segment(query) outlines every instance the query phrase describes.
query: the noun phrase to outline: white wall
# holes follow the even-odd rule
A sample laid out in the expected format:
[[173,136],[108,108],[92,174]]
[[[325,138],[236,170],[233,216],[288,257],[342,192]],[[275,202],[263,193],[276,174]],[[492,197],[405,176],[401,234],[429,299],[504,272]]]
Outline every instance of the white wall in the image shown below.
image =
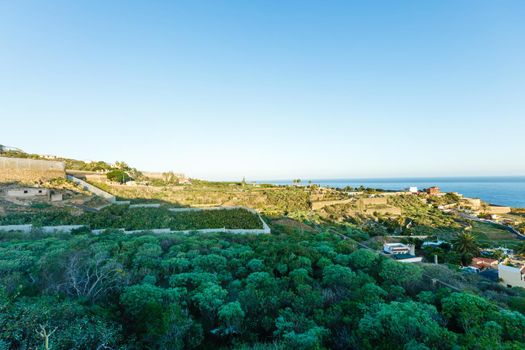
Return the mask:
[[498,268],[499,277],[502,281],[500,282],[505,285],[509,285],[513,287],[521,287],[525,288],[525,281],[521,273],[519,268],[503,265],[505,264],[499,263]]

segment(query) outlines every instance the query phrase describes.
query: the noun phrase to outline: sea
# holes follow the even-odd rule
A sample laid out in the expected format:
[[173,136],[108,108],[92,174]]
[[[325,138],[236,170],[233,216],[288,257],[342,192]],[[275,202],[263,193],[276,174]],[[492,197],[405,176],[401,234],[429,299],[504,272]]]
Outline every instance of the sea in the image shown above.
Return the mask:
[[[409,187],[418,187],[419,190],[433,186],[439,186],[442,192],[457,192],[467,197],[479,198],[488,203],[519,208],[525,208],[525,176],[510,176],[508,177],[453,177],[419,178],[385,178],[363,179],[311,179],[311,183],[323,186],[341,188],[348,186],[355,187],[363,186],[369,188],[388,190],[403,190]],[[256,181],[259,183],[265,183],[283,185],[292,184],[292,180],[277,180],[275,181]],[[308,184],[308,180],[302,180],[301,185]]]

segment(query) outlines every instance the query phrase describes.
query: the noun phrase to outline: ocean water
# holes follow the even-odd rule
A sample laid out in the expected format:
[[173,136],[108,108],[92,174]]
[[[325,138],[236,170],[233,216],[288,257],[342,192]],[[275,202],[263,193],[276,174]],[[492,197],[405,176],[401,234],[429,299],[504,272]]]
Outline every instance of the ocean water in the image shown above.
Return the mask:
[[[457,177],[435,178],[393,178],[371,179],[333,179],[329,180],[317,179],[311,179],[312,183],[322,186],[326,186],[342,188],[348,186],[357,187],[361,186],[387,190],[402,190],[414,185],[420,189],[436,186],[440,187],[442,191],[449,192],[457,192],[469,197],[481,198],[484,201],[493,204],[509,206],[521,208],[525,208],[525,176],[515,176],[513,177]],[[284,184],[292,184],[292,180],[283,180],[279,181],[259,181],[259,183]],[[302,182],[302,184],[306,184],[308,180]]]

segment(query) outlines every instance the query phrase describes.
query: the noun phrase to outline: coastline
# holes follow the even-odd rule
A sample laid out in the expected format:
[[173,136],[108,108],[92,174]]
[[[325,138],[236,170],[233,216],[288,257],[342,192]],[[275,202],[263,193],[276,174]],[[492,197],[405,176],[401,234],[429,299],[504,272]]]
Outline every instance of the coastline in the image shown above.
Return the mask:
[[[305,185],[311,183],[326,187],[342,188],[347,186],[356,187],[361,186],[386,190],[402,190],[412,186],[416,186],[421,189],[433,186],[437,186],[446,192],[457,192],[462,194],[467,197],[479,198],[492,204],[509,206],[517,208],[525,208],[525,176],[495,176],[491,177],[425,177],[417,178],[413,177],[401,178],[360,178],[338,179],[319,179],[303,180],[300,184]],[[264,180],[255,182],[260,184],[265,183],[280,185],[293,185],[292,180]]]

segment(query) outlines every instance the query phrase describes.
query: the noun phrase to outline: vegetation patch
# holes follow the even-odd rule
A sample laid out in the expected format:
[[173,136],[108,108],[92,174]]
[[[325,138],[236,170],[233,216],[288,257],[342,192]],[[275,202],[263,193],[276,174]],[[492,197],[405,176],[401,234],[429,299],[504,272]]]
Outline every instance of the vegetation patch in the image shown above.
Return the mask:
[[[71,349],[388,349],[523,349],[525,345],[525,316],[511,309],[500,309],[496,303],[473,293],[458,293],[448,289],[437,289],[422,273],[450,281],[459,277],[449,269],[430,271],[421,266],[399,263],[370,251],[356,248],[354,242],[329,234],[281,233],[274,235],[254,236],[222,235],[132,235],[114,234],[41,237],[17,237],[11,233],[0,233],[0,343],[4,349],[41,349],[44,341],[35,330],[45,329],[50,334],[49,347],[54,350]],[[511,308],[520,307],[525,299],[518,291],[503,288],[486,293],[504,300],[513,300]]]
[[513,233],[499,225],[494,224],[490,223],[485,223],[473,221],[472,224],[472,232],[477,236],[480,241],[489,241],[494,243],[498,241],[511,241],[511,243],[516,243],[518,242],[516,234]]
[[67,210],[44,210],[34,213],[16,213],[0,218],[0,225],[31,224],[38,226],[67,225],[86,225],[92,229],[121,228],[128,230],[141,230],[167,228],[174,230],[189,230],[222,228],[231,229],[262,229],[262,223],[258,215],[242,208],[234,209],[202,210],[178,212],[172,212],[167,207],[155,208],[137,208],[131,209],[127,206],[113,205],[96,212],[86,212],[77,217]]

